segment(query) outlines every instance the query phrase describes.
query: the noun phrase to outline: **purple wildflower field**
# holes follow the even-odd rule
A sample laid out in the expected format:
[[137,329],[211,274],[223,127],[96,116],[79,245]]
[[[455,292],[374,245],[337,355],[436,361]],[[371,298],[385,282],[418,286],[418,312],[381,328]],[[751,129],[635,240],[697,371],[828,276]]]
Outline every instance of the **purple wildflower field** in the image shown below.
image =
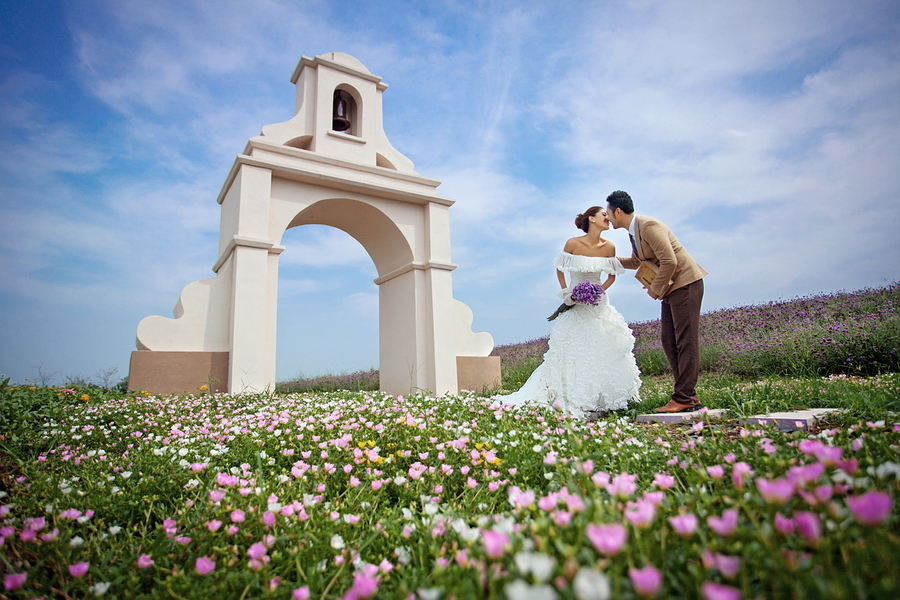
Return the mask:
[[[786,375],[871,374],[900,371],[900,282],[885,287],[813,296],[705,312],[701,319],[702,369],[751,376]],[[521,343],[497,346],[492,353],[500,357],[505,371],[511,375],[504,378],[504,387],[513,389],[535,369],[547,349],[547,337]],[[659,340],[659,320],[629,324],[636,338],[635,353],[643,375],[659,375],[669,371]]]

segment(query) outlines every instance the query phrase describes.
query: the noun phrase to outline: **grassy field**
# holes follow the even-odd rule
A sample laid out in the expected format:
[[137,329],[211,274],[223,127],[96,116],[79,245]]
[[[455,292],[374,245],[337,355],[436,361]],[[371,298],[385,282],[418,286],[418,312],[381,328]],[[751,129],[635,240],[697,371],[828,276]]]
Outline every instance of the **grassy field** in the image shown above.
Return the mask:
[[[875,347],[830,373],[818,373],[807,364],[797,372],[779,374],[780,360],[753,360],[766,369],[746,372],[724,367],[749,355],[729,343],[701,376],[699,391],[706,407],[730,409],[728,418],[668,426],[638,423],[629,417],[665,403],[672,385],[665,372],[645,375],[641,404],[592,424],[547,409],[503,406],[501,396],[473,395],[393,397],[372,390],[165,397],[82,384],[73,386],[14,385],[0,379],[0,596],[11,598],[423,598],[579,598],[900,598],[900,574],[893,565],[900,553],[900,417],[900,375],[890,362],[898,337],[863,329],[861,313],[847,312],[842,321],[849,338],[807,336],[827,348],[836,339]],[[810,431],[783,432],[768,426],[741,426],[741,416],[806,407],[841,407]],[[897,286],[856,295],[883,309],[867,329],[892,331]],[[506,378],[514,388],[519,380],[509,368],[540,356],[539,341],[519,345],[521,361],[508,360]],[[746,345],[754,352],[788,352],[791,344]],[[771,327],[787,339],[803,328]],[[833,306],[853,304],[838,296]]]

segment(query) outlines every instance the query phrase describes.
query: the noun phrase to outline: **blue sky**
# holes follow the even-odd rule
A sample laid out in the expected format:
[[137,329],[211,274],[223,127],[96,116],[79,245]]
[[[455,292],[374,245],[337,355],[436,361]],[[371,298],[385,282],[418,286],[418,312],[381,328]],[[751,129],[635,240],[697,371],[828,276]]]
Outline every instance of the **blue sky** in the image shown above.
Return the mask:
[[[7,0],[0,5],[0,372],[18,381],[43,374],[56,383],[117,369],[116,379],[126,376],[138,321],[152,313],[169,317],[184,285],[211,276],[218,234],[217,195],[236,153],[267,124],[283,122],[293,115],[294,86],[288,81],[300,57],[338,51],[352,54],[390,86],[384,95],[385,130],[393,145],[413,161],[419,174],[443,181],[437,192],[458,202],[451,208],[455,296],[474,309],[474,331],[489,331],[499,345],[547,335],[558,288],[551,260],[575,230],[573,216],[619,188],[631,192],[638,212],[663,219],[708,272],[704,310],[880,285],[900,280],[900,143],[900,5],[893,0],[615,1],[259,1],[97,0],[86,2]],[[280,274],[277,378],[345,372],[377,366],[376,272],[369,258],[355,240],[337,230],[307,225],[287,232]],[[630,277],[619,278],[610,299],[630,322],[656,319],[659,308]],[[629,243],[623,231],[607,234],[623,254]]]

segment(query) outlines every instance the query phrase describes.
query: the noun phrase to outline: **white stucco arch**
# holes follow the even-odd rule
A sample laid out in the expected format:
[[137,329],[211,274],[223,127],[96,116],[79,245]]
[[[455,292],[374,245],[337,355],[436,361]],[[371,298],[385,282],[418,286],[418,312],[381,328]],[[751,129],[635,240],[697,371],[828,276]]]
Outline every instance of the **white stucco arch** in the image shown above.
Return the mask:
[[[264,127],[260,135],[250,139],[243,153],[237,156],[217,200],[221,207],[218,257],[212,268],[217,276],[188,285],[177,302],[174,318],[146,317],[137,327],[137,352],[133,353],[130,387],[175,392],[207,379],[217,380],[218,389],[236,392],[274,389],[278,267],[285,230],[308,223],[340,228],[359,242],[371,257],[378,273],[380,381],[382,390],[397,394],[424,389],[435,393],[456,392],[462,381],[468,389],[499,385],[499,359],[488,356],[494,345],[490,334],[471,332],[472,311],[452,296],[449,208],[455,202],[434,193],[440,182],[420,176],[409,159],[393,148],[382,129],[381,94],[388,87],[354,58],[341,52],[301,59],[291,81],[297,85],[297,112],[290,121]],[[352,94],[355,104],[351,133],[331,131],[331,107],[335,89]],[[153,383],[154,370],[161,367],[185,374],[184,382]]]

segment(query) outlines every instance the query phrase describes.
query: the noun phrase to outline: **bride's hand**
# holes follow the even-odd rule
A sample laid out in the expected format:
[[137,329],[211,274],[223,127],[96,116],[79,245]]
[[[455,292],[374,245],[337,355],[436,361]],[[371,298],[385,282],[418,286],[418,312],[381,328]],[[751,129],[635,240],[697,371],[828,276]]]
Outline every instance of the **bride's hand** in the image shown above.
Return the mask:
[[571,299],[572,291],[570,287],[567,287],[560,291],[558,295],[565,305],[572,306],[576,303]]

